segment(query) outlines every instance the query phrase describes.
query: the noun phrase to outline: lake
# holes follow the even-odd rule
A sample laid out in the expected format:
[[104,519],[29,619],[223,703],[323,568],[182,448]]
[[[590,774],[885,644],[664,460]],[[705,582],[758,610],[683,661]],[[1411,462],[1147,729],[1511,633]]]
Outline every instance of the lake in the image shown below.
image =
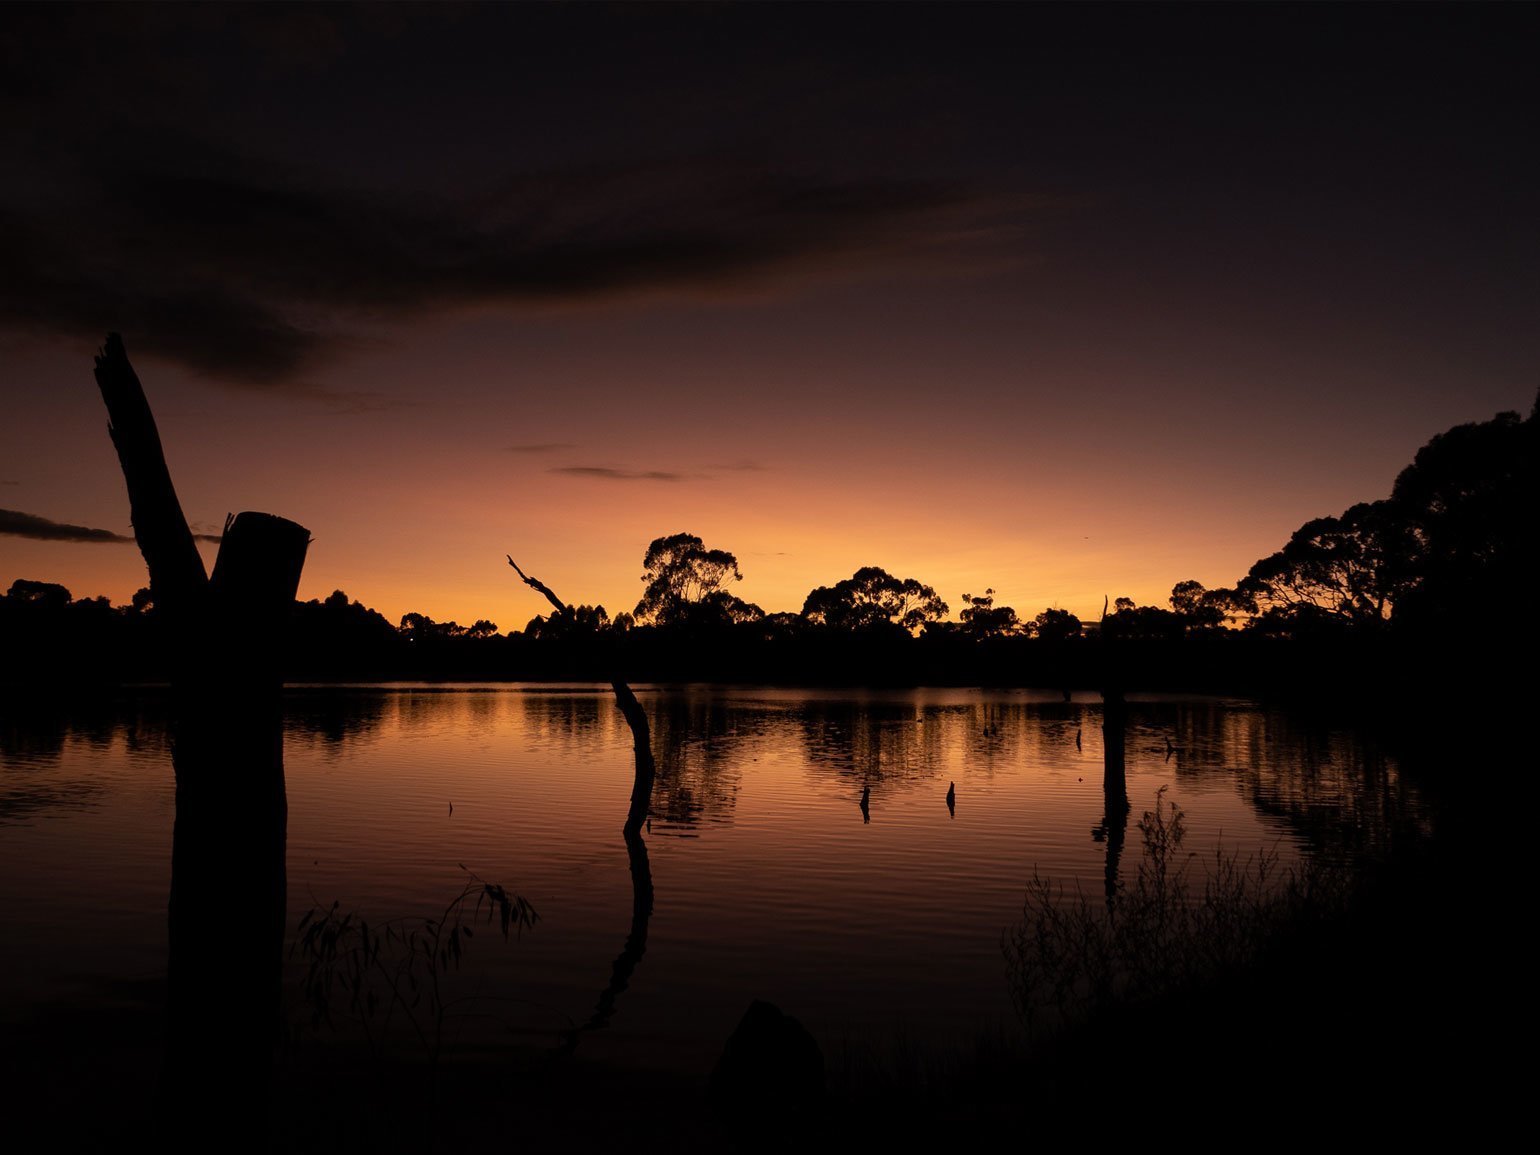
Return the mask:
[[[450,1024],[450,1049],[548,1048],[591,1019],[607,986],[608,1014],[577,1043],[586,1055],[618,1066],[705,1073],[751,999],[769,999],[803,1021],[831,1056],[856,1048],[971,1048],[979,1038],[1016,1030],[1000,942],[1035,872],[1100,897],[1109,871],[1128,881],[1140,861],[1139,819],[1161,787],[1186,816],[1185,853],[1274,854],[1285,867],[1313,854],[1352,864],[1428,833],[1432,819],[1393,761],[1356,733],[1241,700],[1157,695],[1130,698],[1127,743],[1128,816],[1123,839],[1108,836],[1098,696],[960,689],[853,692],[697,687],[637,690],[651,718],[659,772],[645,846],[654,899],[643,951],[615,981],[613,967],[633,933],[633,870],[621,833],[632,779],[631,736],[606,686],[404,685],[291,688],[286,697],[289,935],[312,907],[355,911],[373,924],[437,914],[471,873],[528,899],[539,922],[510,942],[478,923],[452,984],[469,1017]],[[174,793],[163,701],[149,692],[89,708],[10,707],[0,721],[0,1022],[16,1025],[46,1008],[111,1006],[128,991],[153,989],[163,973]]]

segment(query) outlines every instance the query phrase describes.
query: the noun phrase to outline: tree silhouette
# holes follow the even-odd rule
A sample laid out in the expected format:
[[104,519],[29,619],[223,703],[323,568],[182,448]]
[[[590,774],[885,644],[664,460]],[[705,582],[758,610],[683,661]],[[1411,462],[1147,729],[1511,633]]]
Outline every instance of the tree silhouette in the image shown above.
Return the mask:
[[1083,625],[1080,619],[1071,612],[1055,608],[1048,608],[1038,615],[1032,624],[1032,632],[1040,639],[1048,641],[1059,641],[1067,638],[1080,636],[1083,630]]
[[728,595],[723,587],[732,581],[743,580],[736,557],[731,553],[720,550],[707,550],[699,537],[685,532],[652,540],[644,557],[644,572],[641,579],[647,586],[635,609],[635,619],[641,623],[667,626],[683,624],[696,618],[696,607],[704,603],[714,618],[748,605]]
[[925,623],[942,620],[950,609],[933,589],[911,578],[899,579],[877,567],[862,567],[849,578],[829,587],[819,587],[810,592],[801,611],[809,620],[843,631],[868,630],[894,624],[912,633]]
[[1233,595],[1233,591],[1209,591],[1200,583],[1194,580],[1185,580],[1174,584],[1170,598],[1170,604],[1173,612],[1182,618],[1189,631],[1208,629],[1220,626],[1226,618],[1226,608]]
[[17,579],[12,583],[7,592],[6,597],[18,603],[25,603],[38,608],[51,608],[60,609],[71,604],[72,596],[68,588],[60,584],[24,579]]
[[324,600],[313,599],[296,605],[292,614],[290,636],[287,648],[291,668],[303,672],[308,676],[345,671],[355,675],[395,671],[405,655],[407,640],[385,616],[348,597],[342,590],[336,590]]
[[402,616],[399,627],[400,632],[410,640],[419,642],[423,641],[491,636],[497,632],[495,624],[484,620],[469,628],[461,626],[457,621],[439,622],[426,615],[415,612],[410,612]]
[[1261,616],[1256,628],[1294,632],[1324,627],[1378,628],[1388,621],[1398,598],[1409,586],[1414,539],[1389,501],[1356,504],[1338,517],[1312,519],[1295,532],[1283,549],[1256,562],[1236,590],[1255,599]]
[[1101,625],[1101,635],[1107,638],[1179,640],[1185,630],[1185,620],[1175,612],[1154,606],[1139,606],[1130,598],[1118,598],[1114,603],[1115,611],[1105,617]]
[[975,639],[1018,633],[1022,625],[1013,606],[994,606],[994,590],[989,587],[984,595],[977,597],[964,593],[962,599],[966,606],[959,614],[964,634]]
[[578,606],[568,606],[547,616],[536,615],[525,627],[524,634],[533,639],[561,641],[582,637],[595,637],[610,629],[611,623],[607,612],[603,606],[582,605]]
[[1530,584],[1537,547],[1537,462],[1540,458],[1540,422],[1535,409],[1525,421],[1515,412],[1500,413],[1490,421],[1460,425],[1432,438],[1395,480],[1390,505],[1409,536],[1409,570],[1414,577],[1396,610],[1415,625],[1465,628],[1475,607],[1499,605]]

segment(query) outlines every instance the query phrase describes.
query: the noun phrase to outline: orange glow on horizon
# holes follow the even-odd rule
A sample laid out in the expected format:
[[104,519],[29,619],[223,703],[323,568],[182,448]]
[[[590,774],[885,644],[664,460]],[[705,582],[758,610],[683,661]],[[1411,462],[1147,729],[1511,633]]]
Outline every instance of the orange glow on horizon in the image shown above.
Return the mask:
[[[1186,441],[1181,398],[1086,416],[1077,401],[1099,389],[1097,372],[1029,350],[951,350],[916,360],[909,341],[860,324],[774,356],[771,343],[729,348],[693,327],[723,315],[746,334],[739,307],[691,304],[544,320],[567,338],[532,348],[514,370],[502,354],[509,338],[540,326],[481,316],[443,322],[395,348],[361,350],[318,383],[344,397],[371,390],[378,407],[352,411],[251,391],[221,391],[154,357],[138,357],[183,507],[196,530],[217,530],[228,511],[263,509],[306,524],[314,538],[299,592],[307,600],[341,590],[395,622],[408,611],[466,624],[485,617],[508,632],[548,608],[507,570],[508,552],[568,600],[628,613],[640,595],[641,557],[652,538],[683,531],[736,554],[745,578],[732,592],[770,612],[799,611],[808,592],[871,564],[932,586],[958,615],[962,595],[989,589],[1026,619],[1054,606],[1094,621],[1106,596],[1164,607],[1176,581],[1229,586],[1305,521],[1381,495],[1437,422],[1367,454],[1349,427],[1332,472],[1313,468],[1329,445],[1314,426],[1235,421],[1225,437]],[[0,491],[0,503],[63,522],[129,532],[127,501],[83,348],[33,350],[18,362],[62,408],[50,415],[47,438],[0,437],[17,482]],[[0,580],[41,579],[122,604],[148,579],[133,545],[52,542],[0,537]],[[969,403],[931,404],[962,373],[989,404],[981,417]],[[678,344],[662,345],[647,321],[675,325]],[[733,381],[732,394],[702,404],[718,380]],[[458,389],[435,395],[430,383],[449,378]]]

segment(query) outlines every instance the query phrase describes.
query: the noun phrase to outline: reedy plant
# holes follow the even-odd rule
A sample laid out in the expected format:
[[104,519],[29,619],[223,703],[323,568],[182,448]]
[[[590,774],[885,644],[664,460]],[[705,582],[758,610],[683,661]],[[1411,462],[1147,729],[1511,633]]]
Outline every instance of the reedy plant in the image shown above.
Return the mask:
[[1165,800],[1165,786],[1157,790],[1155,806],[1138,821],[1144,849],[1134,880],[1107,897],[1093,899],[1080,890],[1034,874],[1026,890],[1021,919],[1001,936],[1011,995],[1020,1019],[1029,1031],[1100,1015],[1123,1005],[1193,988],[1252,961],[1288,931],[1342,911],[1348,895],[1346,872],[1310,857],[1297,867],[1281,868],[1277,851],[1264,849],[1245,859],[1219,845],[1197,884],[1191,877],[1196,855],[1181,856],[1186,817],[1178,806]]
[[460,1008],[487,995],[448,996],[444,990],[446,975],[459,969],[466,942],[474,937],[474,922],[498,927],[504,940],[534,927],[539,915],[527,900],[480,878],[461,864],[468,881],[436,917],[403,917],[372,925],[355,911],[343,913],[339,901],[327,908],[316,904],[301,920],[291,956],[304,960],[307,969],[300,988],[309,1009],[310,1029],[338,1028],[343,1021],[356,1023],[375,1057],[382,1055],[396,1022],[403,1019],[435,1072],[442,1054],[446,1023],[468,1014]]

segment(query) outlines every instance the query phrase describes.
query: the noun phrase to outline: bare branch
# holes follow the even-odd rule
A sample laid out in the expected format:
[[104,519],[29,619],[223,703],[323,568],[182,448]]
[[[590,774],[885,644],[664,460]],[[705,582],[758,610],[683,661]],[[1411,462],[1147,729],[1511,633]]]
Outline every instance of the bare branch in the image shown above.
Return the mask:
[[526,574],[509,555],[505,555],[510,566],[515,569],[521,579],[528,585],[535,589],[546,597],[558,611],[566,611],[568,607],[550,588],[537,579]]
[[[647,818],[655,775],[655,761],[650,746],[650,730],[646,713],[627,683],[619,678],[612,678],[611,685],[616,701],[632,732],[635,763],[634,783],[624,830],[628,840],[637,835]],[[540,592],[561,612],[569,609],[545,583],[525,573],[509,555],[505,555],[509,564],[526,584]]]

